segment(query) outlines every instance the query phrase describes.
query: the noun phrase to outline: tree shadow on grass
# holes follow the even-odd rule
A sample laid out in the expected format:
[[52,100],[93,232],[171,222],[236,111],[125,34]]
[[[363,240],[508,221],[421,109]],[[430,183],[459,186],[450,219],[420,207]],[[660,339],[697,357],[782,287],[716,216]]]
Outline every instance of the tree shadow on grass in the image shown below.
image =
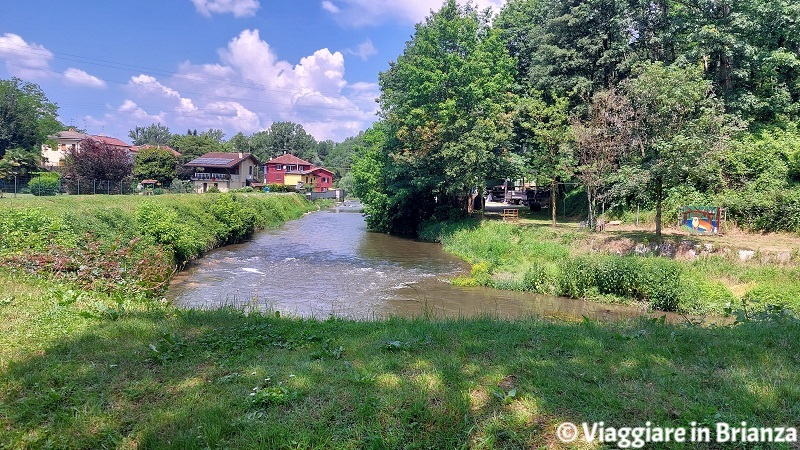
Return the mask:
[[[78,448],[431,448],[520,448],[560,446],[555,433],[558,422],[604,422],[608,426],[683,426],[745,421],[755,426],[796,426],[800,408],[800,326],[796,323],[751,323],[730,329],[661,324],[655,321],[556,323],[534,320],[505,322],[488,319],[437,321],[394,319],[382,322],[317,321],[246,315],[232,310],[129,313],[116,321],[94,320],[84,329],[44,349],[13,361],[0,376],[0,446]],[[595,447],[579,440],[576,447]]]

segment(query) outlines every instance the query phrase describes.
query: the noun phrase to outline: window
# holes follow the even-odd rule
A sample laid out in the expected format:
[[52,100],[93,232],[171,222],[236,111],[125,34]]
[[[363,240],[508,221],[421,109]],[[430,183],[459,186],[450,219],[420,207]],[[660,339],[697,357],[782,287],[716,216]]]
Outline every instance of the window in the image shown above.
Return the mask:
[[249,166],[248,169],[249,169],[248,172],[249,170],[249,175],[252,175],[253,173],[253,166]]
[[282,169],[282,165],[279,164],[275,165],[276,172],[277,171],[283,170]]

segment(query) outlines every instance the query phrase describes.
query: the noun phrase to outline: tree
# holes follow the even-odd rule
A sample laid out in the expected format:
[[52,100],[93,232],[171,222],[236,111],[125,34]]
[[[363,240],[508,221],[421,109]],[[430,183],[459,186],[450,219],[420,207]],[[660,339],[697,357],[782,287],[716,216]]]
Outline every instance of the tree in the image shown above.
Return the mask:
[[167,185],[169,181],[176,177],[176,172],[178,160],[176,156],[170,151],[166,149],[157,147],[149,147],[139,150],[135,157],[133,173],[134,177],[140,180],[145,179],[154,179],[158,181],[163,185]]
[[633,55],[631,44],[634,40],[629,24],[629,2],[609,0],[511,0],[500,13],[495,25],[502,35],[504,43],[517,62],[517,81],[520,92],[525,93],[533,90],[545,93],[545,97],[569,97],[571,107],[582,105],[596,91],[607,87],[615,80],[624,78],[629,66],[629,60]]
[[715,96],[710,81],[703,79],[701,68],[694,66],[664,65],[660,63],[651,63],[643,67],[640,75],[625,82],[623,88],[634,112],[626,164],[634,166],[646,184],[640,188],[649,190],[656,202],[656,235],[661,238],[662,204],[665,188],[685,184],[696,184],[714,173],[707,169],[726,144],[731,130],[724,115],[723,104]]
[[574,139],[574,155],[577,163],[576,174],[586,188],[588,205],[588,226],[594,228],[597,202],[603,195],[610,174],[618,167],[619,161],[630,141],[633,113],[627,98],[613,88],[594,94],[588,116],[585,120],[574,117],[571,126]]
[[537,180],[543,178],[550,184],[552,225],[556,226],[556,210],[557,182],[565,180],[571,176],[573,171],[573,160],[570,147],[568,143],[570,131],[568,121],[568,101],[566,97],[557,98],[553,104],[549,105],[543,100],[541,94],[535,93],[520,100],[518,104],[517,119],[523,141],[527,145],[523,155],[528,158],[530,166],[536,173]]
[[396,62],[390,63],[389,70],[380,74],[380,116],[384,119],[387,129],[386,151],[392,167],[388,174],[390,203],[397,211],[390,212],[388,231],[402,230],[414,232],[419,221],[428,218],[422,200],[434,195],[439,205],[470,209],[478,188],[496,168],[503,151],[508,148],[512,125],[514,97],[512,93],[514,63],[496,33],[489,28],[487,13],[481,13],[470,6],[461,7],[453,0],[448,0],[441,9],[416,26],[415,33]]
[[133,145],[141,146],[147,144],[156,146],[163,145],[167,145],[171,138],[172,134],[168,127],[161,125],[160,122],[146,127],[135,127],[135,129],[129,131],[129,136],[132,140]]
[[230,146],[232,151],[239,152],[250,153],[251,148],[250,145],[250,139],[241,132],[239,132],[231,138],[228,142]]
[[40,145],[47,140],[47,136],[63,129],[63,125],[57,120],[57,105],[49,101],[44,93],[38,85],[15,78],[8,80],[0,80],[0,159],[8,149],[17,148],[38,151]]
[[65,163],[67,176],[73,180],[83,183],[90,183],[94,181],[119,182],[124,180],[131,175],[132,167],[132,162],[127,150],[109,145],[90,138],[82,140],[77,148],[70,148],[67,153]]
[[36,171],[39,169],[40,153],[20,148],[16,148],[7,151],[4,156],[0,159],[0,178],[10,179],[16,176],[24,176]]
[[336,144],[327,154],[324,161],[324,166],[333,171],[337,178],[341,178],[345,176],[348,171],[349,173],[356,148],[365,146],[364,141],[365,133],[361,132],[356,136],[346,138],[343,142]]
[[291,122],[274,122],[268,130],[257,133],[252,136],[251,141],[254,155],[261,160],[266,161],[278,156],[286,152],[294,153],[297,157],[318,165],[322,163],[317,152],[317,143],[313,136],[312,136],[305,131],[302,125]]

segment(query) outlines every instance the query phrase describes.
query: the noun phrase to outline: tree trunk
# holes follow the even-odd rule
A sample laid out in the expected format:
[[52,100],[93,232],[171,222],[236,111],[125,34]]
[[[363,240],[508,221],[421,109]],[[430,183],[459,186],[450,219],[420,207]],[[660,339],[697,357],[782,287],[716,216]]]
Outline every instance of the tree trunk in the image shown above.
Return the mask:
[[655,229],[656,236],[660,243],[661,237],[662,207],[663,185],[662,179],[660,177],[656,179],[656,192],[657,198],[656,211],[656,215],[655,219],[656,223],[656,231]]
[[588,183],[587,186],[587,193],[588,207],[587,228],[592,229],[594,222],[594,213],[593,202],[592,191]]
[[552,226],[555,227],[556,225],[556,193],[555,188],[556,184],[555,180],[551,180],[551,204],[552,222]]

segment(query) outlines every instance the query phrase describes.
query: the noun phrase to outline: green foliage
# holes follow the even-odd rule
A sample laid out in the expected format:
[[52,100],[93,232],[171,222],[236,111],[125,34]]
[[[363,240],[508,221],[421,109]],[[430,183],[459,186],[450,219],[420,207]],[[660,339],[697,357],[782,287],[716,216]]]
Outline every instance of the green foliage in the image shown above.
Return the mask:
[[134,159],[133,175],[137,180],[154,179],[165,185],[171,180],[175,178],[178,159],[170,150],[158,147],[146,147],[139,150]]
[[47,136],[62,129],[63,125],[57,120],[57,105],[49,101],[45,94],[38,85],[13,77],[9,80],[0,80],[0,158],[2,158],[9,149],[20,148],[29,151],[39,152],[39,146],[47,140]]
[[250,139],[251,152],[261,161],[266,161],[276,157],[288,151],[305,160],[320,166],[322,162],[317,152],[317,142],[312,135],[308,134],[300,123],[288,122],[273,122],[268,130],[256,133]]
[[33,151],[20,148],[8,149],[0,159],[0,179],[10,179],[16,176],[25,176],[35,171],[39,170],[39,163],[40,157],[38,151]]
[[206,191],[207,194],[216,194],[221,192],[217,186],[210,186]]
[[286,192],[296,192],[296,190],[295,186],[286,185],[282,184],[268,184],[267,187],[269,188],[269,192],[277,193]]
[[398,233],[416,234],[420,223],[433,215],[431,200],[435,197],[439,204],[457,206],[467,209],[467,199],[473,189],[482,184],[498,163],[498,159],[511,135],[513,103],[512,84],[513,61],[505,50],[496,32],[490,29],[487,16],[471,7],[461,7],[451,0],[416,27],[414,36],[389,70],[380,74],[382,130],[382,144],[367,138],[367,148],[353,165],[356,194],[365,203],[369,226],[373,229]]
[[53,196],[58,194],[61,186],[60,181],[60,175],[57,173],[47,172],[49,173],[41,173],[31,180],[28,185],[28,189],[31,194],[38,196]]
[[160,146],[167,145],[172,137],[172,134],[167,126],[162,125],[158,122],[145,127],[135,127],[135,129],[129,131],[129,137],[131,138],[133,145],[139,146],[148,145]]

